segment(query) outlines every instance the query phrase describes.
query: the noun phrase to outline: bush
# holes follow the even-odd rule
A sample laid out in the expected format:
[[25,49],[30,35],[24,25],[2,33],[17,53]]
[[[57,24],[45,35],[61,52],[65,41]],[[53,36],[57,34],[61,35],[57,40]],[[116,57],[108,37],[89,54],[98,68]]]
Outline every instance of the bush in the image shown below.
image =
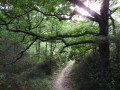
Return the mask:
[[20,85],[21,90],[25,90],[23,89],[28,90],[49,90],[51,87],[50,83],[51,77],[51,76],[46,75],[44,71],[41,69],[36,68],[38,67],[33,67],[31,68],[26,71],[21,73],[18,77],[17,83]]
[[100,71],[99,67],[100,67],[99,61],[100,63],[99,55],[95,55],[95,56],[91,54],[92,55],[88,55],[85,59],[81,60],[78,64],[78,62],[74,64],[76,65],[72,66],[74,67],[72,70],[71,75],[72,73],[72,82],[73,80],[72,84],[74,89],[77,90],[98,90],[99,85],[98,84],[100,75]]
[[48,75],[54,74],[52,73],[58,69],[60,65],[58,60],[54,57],[47,57],[45,61],[41,62],[37,65],[38,69],[43,69],[41,70],[46,71],[44,72]]
[[[78,62],[74,65],[74,69],[73,67],[71,74],[72,74],[72,84],[74,89],[77,90],[119,90],[120,86],[120,76],[119,78],[120,74],[120,69],[119,71],[120,67],[119,69],[120,65],[118,68],[119,63],[117,66],[117,64],[114,58],[111,58],[110,61],[111,61],[110,64],[110,69],[109,67],[106,71],[106,75],[107,77],[103,79],[101,76],[102,74],[100,68],[100,61],[99,54],[93,55],[95,54],[91,54],[87,56],[85,57],[87,58],[85,58],[78,63]],[[113,56],[111,55],[111,57],[115,57]]]
[[0,89],[3,90],[17,90],[15,89],[20,90],[19,84],[17,83],[17,79],[15,74],[10,74],[10,76],[8,72],[7,74],[5,73],[0,73]]

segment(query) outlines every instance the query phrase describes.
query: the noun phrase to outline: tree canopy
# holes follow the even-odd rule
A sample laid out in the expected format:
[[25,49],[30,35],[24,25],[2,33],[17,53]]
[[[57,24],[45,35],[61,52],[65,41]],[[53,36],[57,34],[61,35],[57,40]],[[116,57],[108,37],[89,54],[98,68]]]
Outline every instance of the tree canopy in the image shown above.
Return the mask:
[[[66,47],[75,46],[82,44],[91,43],[97,44],[99,48],[99,51],[102,62],[101,63],[102,72],[104,72],[106,66],[107,67],[108,67],[109,61],[109,31],[110,33],[109,28],[111,25],[115,34],[115,22],[119,23],[116,18],[120,16],[116,13],[118,12],[119,14],[119,0],[115,1],[111,0],[92,0],[94,1],[89,0],[86,2],[97,2],[101,3],[101,7],[99,11],[95,11],[85,5],[86,0],[40,0],[42,1],[36,0],[23,0],[25,1],[17,0],[1,0],[0,3],[0,22],[1,28],[10,32],[18,33],[22,33],[23,36],[22,41],[24,41],[27,36],[32,36],[32,40],[30,40],[30,44],[23,50],[18,54],[18,58],[15,60],[6,64],[11,64],[15,62],[21,58],[26,50],[28,50],[33,44],[35,42],[39,39],[42,42],[51,41],[53,42],[57,40],[62,42],[64,45],[60,52],[63,52]],[[85,22],[91,22],[92,27],[89,30],[82,27]],[[85,15],[80,12],[76,10],[76,6],[83,9],[87,12],[89,13],[89,15]],[[86,18],[86,21],[79,21],[71,20],[75,17],[73,16],[79,16],[82,18]],[[75,27],[72,27],[72,22],[75,22]],[[67,27],[62,27],[60,26],[64,23]],[[51,26],[51,30],[49,23],[52,22]],[[70,29],[66,28],[71,26],[71,30]],[[73,9],[69,8],[71,7],[75,8]],[[113,15],[115,15],[115,18],[113,18]],[[68,21],[65,23],[66,19]]]
[[[118,90],[115,88],[119,88],[119,79],[120,71],[119,73],[120,53],[120,42],[119,38],[120,32],[120,4],[120,0],[0,0],[0,65],[6,66],[13,65],[18,62],[20,65],[17,64],[19,67],[25,65],[19,61],[24,56],[23,60],[27,57],[28,61],[23,61],[24,62],[29,62],[32,64],[28,64],[25,66],[31,67],[31,65],[36,65],[36,67],[32,68],[31,72],[37,70],[37,73],[39,68],[45,70],[45,74],[51,74],[52,70],[53,70],[60,66],[60,64],[65,63],[69,59],[75,60],[81,65],[76,67],[83,68],[83,71],[79,69],[72,73],[75,75],[78,73],[75,79],[82,85],[86,78],[88,78],[86,86],[89,82],[99,87],[103,89],[103,86],[110,90]],[[34,74],[39,76],[40,73]],[[28,75],[30,75],[30,71],[29,73]],[[1,79],[1,73],[0,76]],[[73,70],[74,71],[75,67]],[[0,84],[1,86],[1,81]]]

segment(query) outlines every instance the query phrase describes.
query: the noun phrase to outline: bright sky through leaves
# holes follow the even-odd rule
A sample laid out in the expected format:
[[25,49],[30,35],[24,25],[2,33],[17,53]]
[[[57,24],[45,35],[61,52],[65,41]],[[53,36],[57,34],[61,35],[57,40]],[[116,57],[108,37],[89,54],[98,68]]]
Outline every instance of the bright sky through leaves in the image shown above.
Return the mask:
[[[86,1],[84,4],[91,9],[98,12],[100,10],[101,4],[97,2],[92,2]],[[78,12],[79,12],[83,15],[89,15],[89,13],[83,9],[78,7],[77,5],[75,8],[76,8]],[[74,7],[71,7],[70,8],[74,10]]]
[[[92,2],[86,1],[84,4],[92,10],[97,11],[95,12],[99,12],[101,7],[101,3],[96,2]],[[78,6],[74,7],[69,7],[73,10],[76,9],[77,11],[83,15],[88,16],[90,15],[88,12],[83,9],[78,7]],[[79,20],[77,21],[82,20],[84,19],[80,17],[74,17],[73,20]]]

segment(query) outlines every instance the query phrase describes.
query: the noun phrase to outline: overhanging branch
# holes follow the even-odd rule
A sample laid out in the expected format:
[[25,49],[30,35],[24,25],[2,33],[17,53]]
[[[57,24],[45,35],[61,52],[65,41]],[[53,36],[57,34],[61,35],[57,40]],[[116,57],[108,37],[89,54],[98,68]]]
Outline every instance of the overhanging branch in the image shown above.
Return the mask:
[[38,37],[40,39],[44,41],[57,40],[61,40],[63,38],[67,38],[80,37],[88,34],[96,36],[100,35],[98,33],[92,32],[87,31],[83,33],[74,35],[58,35],[46,37],[41,35],[35,34],[35,33],[22,30],[12,30],[8,28],[8,25],[6,29],[12,32],[19,33],[17,32],[22,33],[23,33],[34,36],[34,37]]
[[94,32],[85,31],[84,33],[73,35],[61,35],[51,36],[50,38],[54,39],[55,38],[67,38],[78,37],[83,36],[88,34],[96,36],[100,35],[99,34]]
[[23,33],[34,36],[34,37],[45,38],[44,36],[36,34],[35,33],[22,30],[12,30],[7,27],[9,26],[6,26],[6,29],[9,31],[17,33],[18,32]]
[[68,1],[72,3],[73,3],[79,7],[84,9],[85,10],[98,21],[102,20],[101,19],[101,16],[96,12],[92,10],[88,7],[85,6],[81,0],[66,0]]
[[90,43],[96,43],[96,41],[92,40],[88,40],[77,42],[71,43],[67,43],[64,39],[64,42],[62,39],[63,43],[65,43],[65,46],[61,49],[60,53],[62,53],[64,49],[71,46],[83,44]]
[[93,17],[81,14],[81,13],[75,10],[74,11],[74,15],[79,15],[90,20],[94,21],[99,22],[99,20]]

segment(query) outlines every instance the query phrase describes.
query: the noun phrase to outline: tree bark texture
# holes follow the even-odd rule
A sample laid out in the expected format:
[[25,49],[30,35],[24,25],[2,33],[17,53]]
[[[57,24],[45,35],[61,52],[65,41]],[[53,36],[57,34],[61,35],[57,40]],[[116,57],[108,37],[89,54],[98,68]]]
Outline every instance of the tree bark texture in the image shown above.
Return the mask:
[[[109,25],[108,27],[109,13],[108,14],[109,9],[109,0],[104,0],[100,11],[101,13],[101,21],[99,23],[100,32],[100,36],[107,38],[109,30],[108,32],[108,29]],[[100,40],[99,46],[99,50],[101,61],[101,69],[103,73],[102,72],[104,78],[105,74],[105,70],[109,67],[109,52],[110,54],[109,47],[109,40],[105,39],[104,38],[101,42]]]

